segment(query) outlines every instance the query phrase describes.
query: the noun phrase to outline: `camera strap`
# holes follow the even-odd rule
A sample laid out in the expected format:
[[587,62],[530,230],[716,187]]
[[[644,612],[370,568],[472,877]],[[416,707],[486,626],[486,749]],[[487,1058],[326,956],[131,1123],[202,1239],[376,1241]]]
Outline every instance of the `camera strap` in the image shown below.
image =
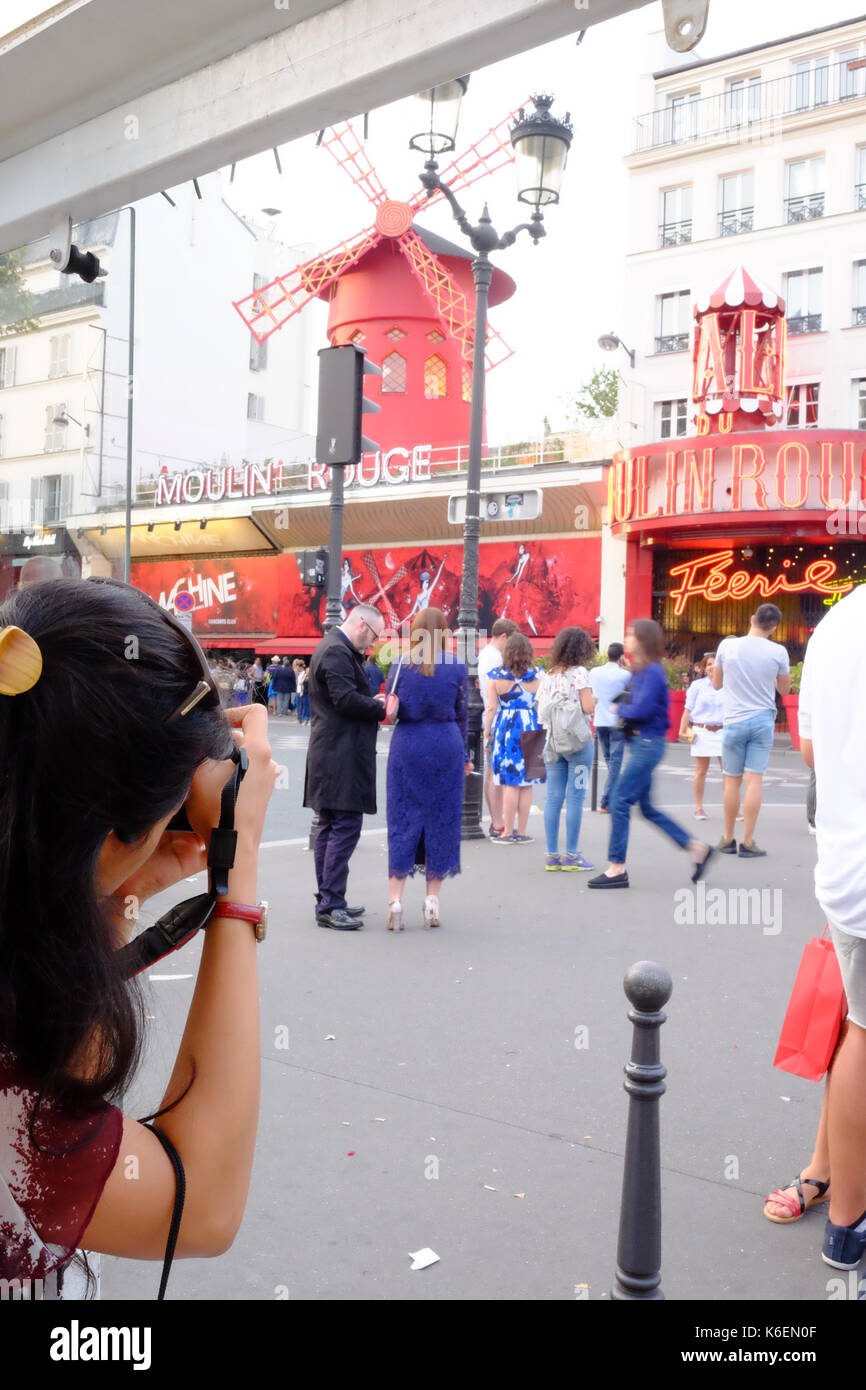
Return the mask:
[[212,830],[208,849],[209,891],[178,903],[117,952],[117,957],[125,979],[131,979],[184,945],[205,926],[215,910],[219,898],[228,896],[228,873],[234,865],[237,840],[235,825],[235,807],[239,788],[248,767],[248,755],[245,749],[235,747],[232,756],[236,765],[221,794],[219,825]]

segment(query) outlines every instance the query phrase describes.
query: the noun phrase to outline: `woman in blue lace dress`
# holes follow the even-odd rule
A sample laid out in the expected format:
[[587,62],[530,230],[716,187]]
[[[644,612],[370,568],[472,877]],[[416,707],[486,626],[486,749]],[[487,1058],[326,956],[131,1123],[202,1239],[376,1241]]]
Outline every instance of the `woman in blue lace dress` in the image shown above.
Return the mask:
[[[406,880],[419,868],[425,871],[426,887],[423,916],[427,927],[439,927],[439,894],[442,880],[460,873],[460,838],[465,772],[472,769],[467,760],[467,673],[465,665],[454,661],[448,648],[449,635],[446,616],[440,609],[427,608],[416,614],[411,623],[410,650],[404,657],[395,689],[400,706],[390,748],[387,772],[387,818],[389,861],[389,895],[388,930],[403,930],[402,896]],[[387,689],[393,689],[397,669],[390,673]]]
[[485,721],[485,743],[490,751],[494,782],[504,788],[503,801],[504,828],[496,843],[525,844],[533,842],[526,832],[532,801],[532,786],[544,778],[528,779],[521,743],[521,733],[540,729],[536,708],[536,696],[542,672],[535,668],[533,650],[528,638],[518,631],[509,636],[504,649],[502,666],[489,671]]

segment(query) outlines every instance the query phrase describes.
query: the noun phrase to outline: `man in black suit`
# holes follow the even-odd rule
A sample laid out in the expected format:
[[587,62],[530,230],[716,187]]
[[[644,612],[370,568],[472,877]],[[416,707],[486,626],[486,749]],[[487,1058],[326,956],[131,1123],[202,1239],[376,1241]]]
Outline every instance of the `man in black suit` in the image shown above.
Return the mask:
[[311,715],[311,727],[306,766],[304,805],[318,811],[319,825],[314,854],[317,881],[316,919],[319,926],[352,931],[361,927],[364,908],[349,908],[345,897],[350,859],[360,837],[363,815],[376,812],[376,741],[379,722],[386,717],[386,700],[383,693],[373,698],[363,665],[363,652],[384,634],[385,621],[373,606],[362,604],[353,608],[343,623],[323,638],[313,654],[308,681]]

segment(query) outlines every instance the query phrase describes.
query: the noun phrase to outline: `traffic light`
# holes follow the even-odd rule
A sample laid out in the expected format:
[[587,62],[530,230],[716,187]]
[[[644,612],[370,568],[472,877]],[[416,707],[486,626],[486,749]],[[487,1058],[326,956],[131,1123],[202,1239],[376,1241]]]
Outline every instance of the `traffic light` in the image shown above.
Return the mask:
[[351,465],[359,463],[364,453],[378,451],[378,443],[365,438],[362,433],[362,418],[365,413],[378,412],[381,406],[364,397],[364,377],[368,375],[382,376],[381,369],[366,360],[366,351],[353,344],[319,350],[319,385],[316,460],[319,464],[336,465]]
[[300,573],[301,582],[304,587],[325,590],[327,586],[328,570],[328,555],[324,547],[313,550],[308,549],[295,553]]

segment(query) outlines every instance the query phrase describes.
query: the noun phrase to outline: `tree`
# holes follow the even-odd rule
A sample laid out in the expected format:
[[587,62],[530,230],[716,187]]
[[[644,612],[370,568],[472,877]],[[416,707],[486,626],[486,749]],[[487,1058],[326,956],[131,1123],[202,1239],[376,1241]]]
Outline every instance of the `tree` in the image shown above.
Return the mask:
[[24,285],[20,254],[16,252],[0,255],[0,338],[11,336],[34,330],[38,325],[32,316],[36,301]]
[[619,399],[620,376],[616,370],[602,367],[594,371],[589,381],[581,385],[573,405],[574,412],[583,419],[593,420],[614,418],[617,410]]

